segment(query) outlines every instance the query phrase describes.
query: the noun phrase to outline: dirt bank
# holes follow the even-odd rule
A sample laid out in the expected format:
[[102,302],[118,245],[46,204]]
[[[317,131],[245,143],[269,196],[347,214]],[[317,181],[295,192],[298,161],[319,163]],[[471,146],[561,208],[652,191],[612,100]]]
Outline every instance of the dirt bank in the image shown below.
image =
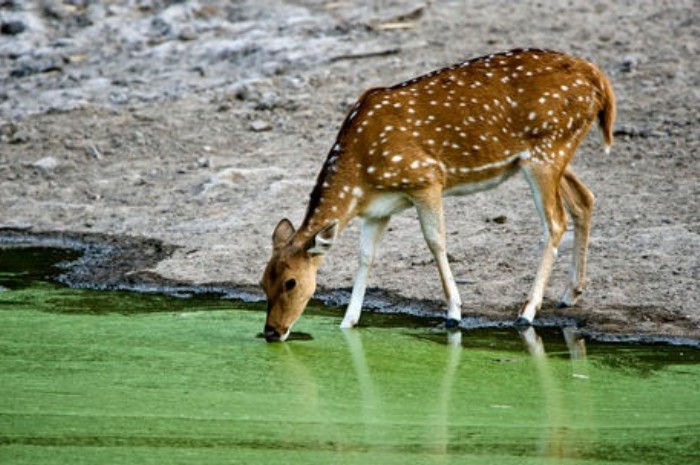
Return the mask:
[[[597,134],[590,136],[573,165],[597,197],[590,253],[589,288],[577,309],[557,310],[551,308],[563,287],[569,253],[561,253],[541,316],[573,317],[601,330],[699,337],[700,217],[698,112],[700,71],[697,61],[700,17],[692,2],[576,2],[571,6],[549,0],[530,5],[508,2],[284,2],[271,0],[242,2],[119,2],[0,2],[0,225],[36,232],[67,232],[155,240],[169,251],[165,259],[130,273],[157,281],[192,284],[222,283],[254,290],[270,249],[270,232],[282,216],[299,223],[315,178],[347,107],[365,87],[390,84],[468,57],[519,46],[559,49],[593,60],[608,74],[618,95],[617,138],[611,155],[603,154]],[[448,200],[448,245],[454,271],[460,283],[466,316],[510,321],[529,288],[538,262],[539,222],[525,182],[518,177],[494,191]],[[368,303],[396,308],[412,302],[428,313],[440,311],[442,294],[436,270],[411,211],[394,217],[373,273]],[[340,305],[348,298],[356,261],[357,223],[348,228],[319,273],[320,292]]]

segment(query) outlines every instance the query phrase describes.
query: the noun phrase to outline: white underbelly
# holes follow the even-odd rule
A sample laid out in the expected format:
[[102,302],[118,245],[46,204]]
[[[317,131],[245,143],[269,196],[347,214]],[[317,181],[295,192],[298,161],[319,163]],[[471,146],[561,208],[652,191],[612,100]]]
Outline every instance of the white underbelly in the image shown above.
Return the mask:
[[412,204],[405,194],[396,192],[385,193],[375,196],[364,209],[360,215],[362,218],[384,218],[392,215],[406,209],[412,205]]
[[[385,218],[409,208],[413,205],[409,193],[395,192],[386,192],[375,196],[358,215],[363,218]],[[509,178],[519,170],[517,166],[512,169],[508,170],[497,176],[483,181],[460,184],[454,186],[444,191],[443,195],[455,196],[472,194],[478,192],[494,188]]]
[[501,174],[501,175],[478,182],[473,182],[461,184],[458,184],[444,191],[444,196],[458,196],[467,195],[491,189],[496,187],[512,176],[518,171],[518,167],[516,167]]

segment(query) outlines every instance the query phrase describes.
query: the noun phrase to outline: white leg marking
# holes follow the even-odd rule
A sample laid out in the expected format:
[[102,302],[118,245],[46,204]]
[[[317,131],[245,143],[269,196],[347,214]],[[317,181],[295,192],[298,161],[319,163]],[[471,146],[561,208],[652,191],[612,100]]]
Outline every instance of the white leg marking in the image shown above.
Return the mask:
[[565,252],[572,251],[575,260],[576,260],[575,237],[575,231],[567,229],[563,236],[560,244],[558,248],[561,253]]
[[377,245],[388,225],[389,217],[383,218],[369,218],[364,220],[361,230],[359,260],[359,265],[352,291],[351,299],[340,327],[343,328],[350,328],[355,326],[359,321],[363,304],[369,271],[374,260]]
[[533,321],[537,311],[541,306],[545,288],[555,260],[557,255],[557,250],[553,245],[549,238],[539,267],[536,276],[533,286],[526,305],[522,312],[521,316],[531,322]]
[[[565,291],[560,300],[560,302],[567,306],[573,305],[576,300],[574,289],[580,284],[580,273],[579,252],[581,245],[581,239],[578,225],[575,224],[573,233],[567,229],[560,244],[559,250],[567,250],[571,249],[572,253],[572,257],[568,271],[569,282],[567,283]],[[567,205],[567,210],[573,218],[571,212]]]
[[284,342],[289,336],[291,331],[291,326],[290,329],[287,330],[286,333],[281,336],[279,340],[280,342]]
[[568,272],[569,281],[563,294],[560,300],[561,303],[567,306],[572,306],[576,303],[577,299],[575,288],[576,290],[579,286],[581,281],[579,259],[579,254],[577,253],[578,247],[575,247]]

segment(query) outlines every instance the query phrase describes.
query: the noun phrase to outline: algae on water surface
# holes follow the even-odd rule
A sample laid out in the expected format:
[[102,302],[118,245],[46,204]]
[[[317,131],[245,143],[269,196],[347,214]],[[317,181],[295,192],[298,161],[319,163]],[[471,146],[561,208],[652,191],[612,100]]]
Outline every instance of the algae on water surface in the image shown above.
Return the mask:
[[699,350],[685,347],[587,344],[573,332],[543,331],[544,347],[535,333],[498,330],[446,334],[423,327],[402,326],[400,316],[390,325],[373,325],[374,315],[367,315],[366,328],[344,332],[337,328],[339,318],[311,309],[298,324],[298,329],[313,334],[313,340],[270,345],[255,336],[261,329],[264,314],[229,301],[69,289],[36,280],[42,273],[26,275],[20,286],[17,269],[0,273],[0,356],[0,461],[4,463],[359,463],[574,463],[692,464],[700,460]]

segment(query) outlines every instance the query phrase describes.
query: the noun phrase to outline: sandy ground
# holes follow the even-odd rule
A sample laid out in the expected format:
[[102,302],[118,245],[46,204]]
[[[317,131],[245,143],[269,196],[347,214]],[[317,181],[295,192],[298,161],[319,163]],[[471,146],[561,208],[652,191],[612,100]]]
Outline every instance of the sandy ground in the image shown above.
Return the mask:
[[[217,284],[254,291],[270,251],[270,232],[282,216],[300,222],[315,178],[348,106],[366,87],[392,84],[463,59],[515,47],[558,49],[591,59],[609,75],[618,97],[616,140],[611,155],[604,155],[598,135],[592,133],[574,161],[574,168],[597,196],[591,245],[588,290],[576,308],[556,311],[553,306],[563,288],[570,253],[561,253],[548,290],[541,317],[572,317],[602,331],[700,337],[700,308],[697,297],[700,274],[700,165],[698,161],[700,11],[692,1],[557,2],[451,1],[420,2],[224,1],[198,2],[132,1],[97,2],[87,1],[0,1],[0,226],[35,232],[63,232],[154,240],[170,251],[166,258],[143,269],[143,260],[118,271],[174,283]],[[527,186],[520,176],[495,190],[447,201],[448,248],[468,317],[512,321],[531,284],[539,258],[540,225]],[[373,272],[367,306],[442,312],[442,293],[435,265],[422,239],[413,211],[394,216]],[[319,296],[341,305],[347,301],[356,263],[358,222],[352,223],[319,271]]]

